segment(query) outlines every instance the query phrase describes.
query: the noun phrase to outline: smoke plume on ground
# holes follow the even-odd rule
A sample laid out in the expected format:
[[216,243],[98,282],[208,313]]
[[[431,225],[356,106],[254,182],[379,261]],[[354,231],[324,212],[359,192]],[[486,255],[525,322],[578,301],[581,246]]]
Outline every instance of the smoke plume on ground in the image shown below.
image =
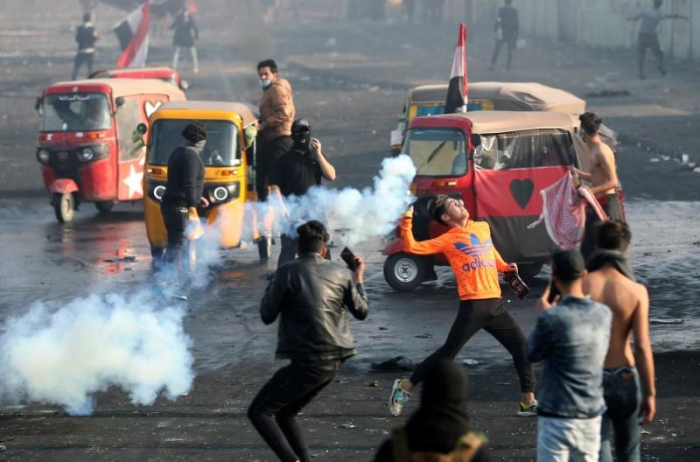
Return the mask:
[[75,300],[57,310],[52,310],[40,303],[33,306],[24,316],[8,319],[0,335],[0,398],[4,401],[19,402],[23,400],[62,405],[69,414],[82,415],[90,414],[95,405],[94,394],[111,386],[118,386],[128,393],[134,405],[151,405],[162,391],[169,400],[190,391],[194,377],[192,369],[193,358],[189,349],[191,341],[183,330],[183,313],[181,309],[164,306],[162,298],[156,300],[150,292],[143,291],[134,295],[124,296],[116,294],[94,295]]
[[289,219],[282,222],[282,231],[289,235],[295,235],[297,226],[309,220],[315,219],[325,223],[330,230],[341,230],[333,236],[333,241],[343,245],[352,246],[371,237],[382,236],[392,231],[397,221],[406,209],[410,183],[417,172],[409,156],[401,155],[394,158],[388,158],[383,161],[379,175],[374,177],[374,187],[361,190],[347,188],[340,190],[321,188],[312,188],[306,195],[299,197],[293,196],[284,202],[290,214]]

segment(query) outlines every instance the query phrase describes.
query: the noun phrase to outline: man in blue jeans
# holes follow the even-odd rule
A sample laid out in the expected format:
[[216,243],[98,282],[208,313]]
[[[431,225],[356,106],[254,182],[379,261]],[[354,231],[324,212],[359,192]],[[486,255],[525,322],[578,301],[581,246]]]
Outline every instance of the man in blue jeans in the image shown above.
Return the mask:
[[578,250],[556,252],[553,256],[551,285],[555,285],[562,297],[552,304],[548,300],[551,289],[547,289],[536,305],[540,312],[535,328],[527,342],[526,357],[529,362],[545,362],[538,407],[537,462],[597,462],[599,457],[601,417],[605,410],[603,394],[603,367],[610,336],[611,314],[609,308],[586,297],[583,291],[583,279],[586,273],[583,257]]
[[[592,299],[608,306],[612,312],[612,327],[609,347],[605,362],[603,387],[607,411],[603,416],[600,462],[612,462],[610,430],[614,429],[616,460],[620,462],[639,462],[641,437],[640,418],[642,425],[651,422],[655,414],[655,389],[653,356],[649,334],[649,298],[646,288],[635,281],[625,252],[631,240],[631,233],[627,223],[611,220],[598,225],[596,232],[597,249],[587,263],[589,273],[584,282],[584,292],[590,295]],[[635,346],[633,351],[630,343],[630,335],[634,334]]]

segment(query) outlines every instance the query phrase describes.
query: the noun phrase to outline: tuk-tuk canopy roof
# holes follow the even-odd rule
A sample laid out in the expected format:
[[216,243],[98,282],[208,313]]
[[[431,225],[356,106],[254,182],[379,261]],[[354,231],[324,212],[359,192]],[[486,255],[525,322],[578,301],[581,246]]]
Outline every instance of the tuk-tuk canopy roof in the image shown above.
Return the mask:
[[[563,90],[536,83],[500,82],[476,82],[469,84],[469,97],[473,99],[487,99],[493,102],[494,110],[517,111],[551,111],[581,114],[586,111],[586,102],[572,94]],[[441,85],[428,85],[416,87],[410,91],[410,99],[416,103],[445,102],[448,85]]]
[[154,66],[152,67],[123,68],[121,69],[99,69],[93,73],[97,75],[101,74],[110,76],[117,75],[139,74],[146,73],[161,73],[164,75],[173,75],[178,73],[170,67],[162,66]]
[[471,132],[478,134],[490,134],[539,129],[561,129],[570,131],[580,126],[580,122],[576,116],[572,114],[555,112],[497,111],[472,111],[474,112],[418,117],[411,123],[411,127],[439,127],[446,123],[453,126],[455,121],[459,124],[471,124]]
[[126,78],[122,79],[105,78],[101,79],[90,79],[60,82],[51,85],[44,91],[50,93],[65,92],[70,93],[74,92],[76,87],[80,91],[92,87],[109,87],[113,98],[132,95],[153,93],[158,94],[178,95],[180,99],[186,99],[185,95],[177,86],[159,79],[130,79]]
[[176,111],[205,111],[229,113],[235,113],[241,116],[243,120],[243,126],[246,127],[254,123],[258,118],[256,113],[250,105],[244,103],[236,102],[204,101],[173,101],[165,103],[159,108],[156,114],[171,110]]

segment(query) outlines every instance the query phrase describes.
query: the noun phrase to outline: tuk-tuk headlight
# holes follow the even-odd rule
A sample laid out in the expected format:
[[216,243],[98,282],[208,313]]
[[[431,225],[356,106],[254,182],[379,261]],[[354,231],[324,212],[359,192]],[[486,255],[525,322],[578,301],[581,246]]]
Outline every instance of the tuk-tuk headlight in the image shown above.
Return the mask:
[[95,155],[94,151],[90,148],[82,148],[77,152],[77,156],[80,161],[85,162],[92,161],[95,156]]
[[161,201],[166,191],[166,187],[162,185],[157,185],[153,190],[153,196],[157,199]]
[[214,199],[219,202],[222,202],[226,200],[229,194],[229,192],[227,188],[222,186],[220,186],[215,189],[214,188],[213,195]]
[[46,164],[48,164],[50,160],[50,152],[44,149],[40,149],[37,153],[37,157],[40,162]]

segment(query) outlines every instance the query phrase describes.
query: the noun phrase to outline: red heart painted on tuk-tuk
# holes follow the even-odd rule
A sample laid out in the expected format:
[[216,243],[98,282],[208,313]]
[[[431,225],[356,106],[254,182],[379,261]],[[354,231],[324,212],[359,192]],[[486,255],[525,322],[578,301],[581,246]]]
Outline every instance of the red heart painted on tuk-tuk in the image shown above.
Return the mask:
[[510,190],[513,197],[518,205],[524,210],[529,202],[532,196],[534,189],[534,183],[529,179],[519,180],[515,179],[510,184]]

